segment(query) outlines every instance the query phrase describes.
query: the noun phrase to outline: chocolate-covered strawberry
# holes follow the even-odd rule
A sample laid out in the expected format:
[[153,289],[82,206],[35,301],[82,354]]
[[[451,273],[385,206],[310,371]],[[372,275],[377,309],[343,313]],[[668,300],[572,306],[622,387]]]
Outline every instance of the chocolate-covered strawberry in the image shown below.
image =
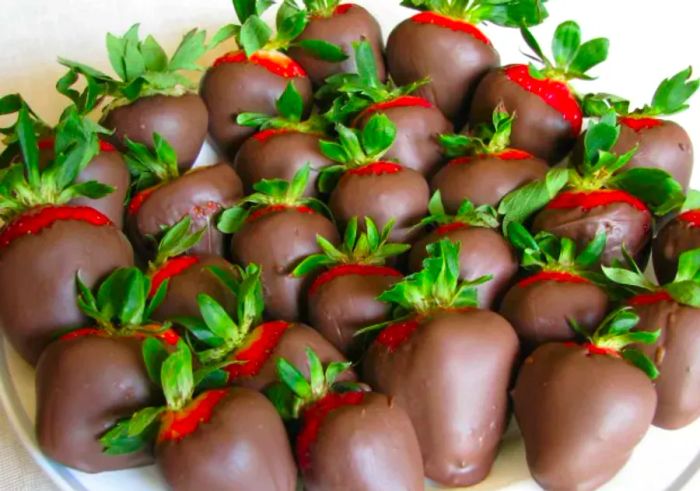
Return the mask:
[[623,247],[638,260],[645,262],[651,239],[653,219],[652,214],[662,216],[674,210],[683,203],[682,186],[663,170],[648,168],[637,168],[623,169],[633,156],[635,149],[621,155],[611,153],[611,149],[617,140],[620,129],[613,115],[608,115],[597,122],[592,122],[588,129],[585,140],[585,160],[579,168],[557,168],[550,170],[544,179],[531,183],[507,195],[499,205],[499,212],[505,215],[504,221],[506,225],[512,221],[522,222],[535,212],[532,228],[534,232],[546,231],[560,237],[570,238],[581,250],[601,232],[605,232],[607,239],[601,258],[603,264],[610,264],[616,259],[622,259]]
[[381,113],[387,116],[396,127],[396,136],[394,142],[384,155],[384,159],[400,161],[405,167],[416,170],[426,176],[432,175],[442,161],[441,149],[437,139],[439,134],[453,132],[453,126],[437,107],[424,98],[412,95],[426,80],[420,81],[397,88],[392,82],[382,83],[372,52],[370,44],[366,41],[354,43],[355,55],[358,67],[356,72],[331,77],[316,95],[320,100],[333,99],[332,106],[326,117],[335,122],[350,124],[359,129],[363,129],[374,114]]
[[524,151],[510,147],[510,135],[514,117],[505,112],[500,107],[493,112],[493,120],[491,124],[478,125],[467,134],[452,135],[444,134],[439,137],[445,156],[450,159],[435,175],[430,182],[432,191],[440,191],[446,210],[450,213],[456,213],[464,200],[470,200],[475,206],[488,205],[497,207],[503,197],[518,188],[533,181],[544,177],[548,169],[546,162]]
[[218,226],[222,232],[234,234],[231,241],[231,255],[234,262],[245,265],[256,264],[261,265],[267,315],[271,318],[293,321],[301,319],[306,299],[305,294],[312,278],[296,277],[291,274],[300,261],[307,256],[321,251],[316,241],[319,235],[335,245],[340,240],[335,224],[325,215],[326,207],[316,199],[303,196],[310,177],[310,166],[303,166],[291,181],[273,180],[262,180],[254,185],[255,193],[248,196],[236,206],[227,210],[221,215]]
[[[264,306],[259,266],[249,265],[247,269],[239,272],[239,278],[227,282],[237,299],[235,307],[230,314],[210,296],[201,293],[197,297],[201,317],[179,317],[174,320],[189,331],[196,342],[197,356],[202,365],[214,367],[211,376],[225,383],[261,390],[275,381],[275,363],[278,358],[284,357],[304,370],[305,348],[313,348],[325,362],[346,361],[342,354],[316,331],[305,325],[278,320],[262,322],[262,315]],[[354,378],[349,372],[347,378]]]
[[620,138],[613,148],[614,152],[623,153],[637,146],[637,152],[627,166],[632,167],[646,167],[659,168],[668,172],[686,189],[689,185],[693,167],[693,147],[689,135],[680,125],[663,117],[678,113],[688,108],[687,100],[700,88],[700,80],[690,80],[693,69],[689,67],[669,78],[663,80],[657,89],[650,104],[638,109],[630,110],[630,103],[622,98],[606,94],[590,94],[584,100],[584,109],[586,116],[601,117],[611,109],[618,115],[621,126]]
[[[300,47],[292,47],[289,53],[306,71],[314,86],[319,87],[328,77],[342,73],[356,72],[358,63],[353,54],[353,43],[365,40],[371,48],[380,80],[386,80],[386,72],[383,53],[384,45],[380,24],[375,17],[362,6],[352,3],[341,4],[340,0],[303,0],[307,17],[307,23],[303,31],[298,37],[296,44]],[[333,59],[327,60],[319,58],[319,51],[330,49],[318,41],[324,41],[342,49],[345,54],[342,58],[334,54]]]
[[444,486],[465,486],[481,482],[489,473],[507,422],[508,390],[513,368],[518,354],[518,338],[511,325],[501,316],[491,311],[478,309],[474,282],[460,282],[458,262],[459,245],[443,240],[429,246],[429,256],[425,261],[423,270],[408,277],[381,295],[380,299],[394,305],[395,318],[382,329],[368,350],[363,367],[364,378],[374,389],[387,395],[408,413],[417,434],[424,462],[425,476]]
[[630,259],[625,267],[604,268],[604,273],[612,281],[628,288],[631,295],[627,301],[640,318],[638,329],[642,331],[654,331],[661,329],[657,342],[637,347],[655,361],[660,373],[654,384],[658,398],[653,424],[666,429],[677,429],[690,424],[700,416],[700,329],[700,248],[684,252],[680,255],[677,274],[672,280],[659,286],[646,278],[638,266]]
[[414,226],[426,212],[429,199],[429,189],[426,180],[419,172],[405,167],[399,163],[381,160],[396,138],[396,127],[386,115],[380,113],[372,116],[362,130],[351,129],[337,123],[338,141],[334,142],[325,140],[321,142],[321,151],[336,163],[323,169],[319,178],[319,187],[322,192],[330,192],[329,206],[342,228],[355,216],[362,223],[365,217],[371,218],[378,227],[382,228],[391,220],[396,221],[389,238],[394,241],[407,242],[415,233]]
[[277,360],[277,372],[280,383],[269,388],[266,392],[284,418],[292,421],[298,428],[293,437],[296,457],[305,490],[312,491],[346,490],[361,491],[381,491],[389,489],[416,491],[424,489],[421,454],[415,432],[405,411],[393,400],[385,395],[369,391],[357,383],[336,382],[337,377],[350,368],[350,363],[333,362],[324,367],[320,359],[311,349],[306,349],[308,364],[304,373],[284,358]]
[[542,68],[529,64],[515,64],[492,70],[480,82],[475,94],[469,117],[470,124],[484,123],[490,121],[495,108],[502,104],[508,112],[515,115],[511,137],[513,147],[524,150],[553,164],[558,162],[571,151],[581,131],[583,112],[580,102],[569,81],[576,79],[590,79],[586,72],[606,59],[608,52],[608,39],[596,38],[581,44],[581,34],[579,26],[573,21],[565,21],[557,27],[552,43],[553,62],[546,57],[535,38],[526,28],[522,28],[523,37],[534,53]]
[[[123,36],[107,35],[106,44],[110,62],[118,79],[77,62],[61,59],[60,63],[69,68],[69,72],[58,82],[58,89],[86,111],[92,109],[105,97],[109,102],[103,109],[102,125],[115,131],[113,141],[123,152],[127,150],[127,140],[138,142],[154,150],[153,134],[158,133],[173,144],[177,155],[177,165],[182,170],[187,170],[195,161],[203,145],[207,132],[207,109],[202,99],[196,92],[196,83],[186,76],[185,72],[202,70],[197,61],[202,55],[225,38],[219,34],[207,45],[205,31],[194,29],[188,32],[170,58],[151,35],[144,40],[140,40],[138,24],[133,26]],[[81,76],[85,79],[89,89],[80,95],[72,86]]]
[[52,460],[85,472],[99,472],[146,465],[153,461],[148,448],[129,455],[104,454],[98,439],[122,418],[129,416],[135,411],[159,402],[158,388],[151,382],[141,354],[144,339],[160,344],[154,338],[162,340],[166,346],[174,346],[180,338],[165,324],[158,324],[150,320],[161,296],[146,300],[152,282],[136,268],[123,268],[115,271],[101,283],[95,294],[78,279],[79,289],[77,305],[90,320],[83,327],[63,334],[46,348],[39,359],[36,371],[36,436],[41,450]]
[[309,20],[306,12],[296,6],[295,2],[285,1],[279,8],[276,18],[276,34],[260,16],[274,2],[245,0],[234,0],[233,4],[241,26],[229,25],[219,30],[223,37],[225,33],[233,34],[240,49],[226,54],[215,61],[203,78],[200,92],[209,110],[209,131],[214,141],[225,155],[232,160],[242,143],[254,133],[253,129],[237,124],[237,118],[240,113],[251,112],[277,115],[276,103],[290,82],[302,96],[302,114],[309,115],[312,99],[312,84],[303,67],[283,52],[295,45],[305,50],[312,56],[333,61],[341,61],[347,57],[341,48],[322,40],[297,40],[304,30]]
[[148,275],[152,282],[149,294],[150,298],[159,293],[163,296],[153,314],[153,319],[163,321],[182,316],[195,316],[199,315],[198,294],[204,293],[213,298],[228,311],[235,309],[235,295],[226,285],[235,279],[238,274],[237,268],[219,255],[188,253],[201,239],[205,229],[190,233],[191,218],[187,216],[165,232],[160,242],[155,258],[148,264]]
[[246,194],[252,193],[254,184],[264,179],[274,179],[291,180],[296,172],[307,164],[311,167],[312,175],[308,182],[304,195],[309,196],[318,196],[316,181],[319,169],[332,163],[320,150],[320,140],[325,136],[327,121],[316,114],[303,121],[303,102],[299,93],[290,82],[276,103],[278,117],[259,113],[240,113],[237,118],[238,124],[249,127],[258,128],[257,132],[245,141],[236,155],[233,164],[243,183]]
[[477,85],[488,70],[500,66],[500,57],[488,38],[481,31],[477,25],[488,22],[505,27],[519,27],[523,25],[537,25],[548,16],[542,1],[536,0],[510,0],[495,2],[484,0],[449,0],[445,1],[405,0],[401,4],[422,11],[397,25],[389,36],[386,49],[388,69],[394,81],[402,85],[428,78],[431,82],[419,90],[418,94],[437,106],[448,118],[457,124],[464,124]]
[[522,345],[527,352],[546,342],[574,340],[577,333],[570,327],[570,320],[574,321],[587,333],[591,333],[608,314],[609,302],[607,291],[600,286],[601,278],[591,268],[597,265],[605,246],[606,237],[604,232],[600,232],[593,241],[577,254],[575,242],[568,238],[559,238],[546,232],[540,232],[534,238],[521,224],[513,222],[508,226],[508,239],[522,252],[522,264],[529,274],[507,291],[498,311],[511,323],[521,339]]
[[652,244],[652,255],[655,274],[661,284],[667,283],[673,280],[677,272],[679,256],[686,251],[700,247],[700,192],[693,190],[689,190],[684,204],[681,209],[681,213],[663,226],[659,231]]
[[144,343],[143,356],[153,382],[161,386],[166,404],[142,409],[112,427],[100,440],[106,454],[123,455],[154,445],[157,465],[170,489],[177,491],[213,490],[230,491],[254,489],[263,491],[293,491],[296,487],[296,468],[283,423],[272,404],[258,392],[243,388],[218,388],[211,376],[212,367],[203,367],[193,372],[192,354],[186,344],[180,340],[175,351],[170,354],[157,341],[150,339]]
[[92,208],[67,204],[76,197],[101,198],[111,191],[111,187],[92,181],[77,183],[75,178],[93,158],[97,145],[74,145],[62,152],[44,168],[40,170],[37,140],[28,108],[23,105],[18,113],[16,132],[21,150],[21,160],[0,171],[0,283],[4,292],[0,296],[0,325],[9,342],[27,362],[34,364],[55,333],[81,324],[85,318],[75,303],[75,279],[77,272],[88,286],[93,286],[116,267],[133,265],[133,251],[127,239],[105,215]]
[[428,254],[427,246],[444,239],[460,244],[459,255],[459,277],[463,280],[473,280],[489,274],[492,278],[490,281],[476,285],[480,307],[487,309],[493,308],[510,285],[518,270],[518,262],[514,250],[498,229],[499,223],[496,211],[488,205],[474,206],[471,202],[464,200],[454,215],[448,214],[443,206],[440,193],[438,190],[433,196],[429,204],[429,216],[421,220],[421,225],[428,228],[427,232],[413,244],[409,258],[409,266],[412,272],[418,272]]
[[358,221],[353,217],[346,228],[342,245],[338,248],[321,236],[316,239],[323,252],[309,256],[296,267],[293,275],[303,276],[324,267],[309,288],[307,316],[311,325],[316,329],[337,348],[351,358],[356,358],[362,347],[356,333],[361,327],[386,321],[390,313],[390,307],[376,298],[403,276],[398,270],[386,265],[387,259],[401,254],[410,248],[407,244],[389,243],[389,236],[393,223],[389,222],[380,232],[371,219],[365,218],[365,232],[358,234]]
[[597,489],[612,478],[628,460],[632,451],[649,429],[656,404],[656,396],[651,380],[657,376],[657,369],[646,356],[628,346],[636,342],[653,343],[659,332],[632,331],[638,321],[638,316],[628,309],[620,309],[610,314],[586,342],[547,343],[541,346],[524,361],[512,393],[516,418],[524,439],[526,456],[530,472],[539,485],[546,490],[574,489],[584,491]]
[[128,152],[124,155],[135,182],[135,192],[127,205],[126,230],[140,255],[144,257],[152,256],[163,229],[174,225],[187,215],[191,218],[191,231],[204,229],[203,237],[192,248],[192,252],[223,256],[225,248],[224,238],[214,223],[221,210],[234,204],[243,194],[241,181],[235,171],[227,163],[219,163],[211,166],[199,167],[181,173],[177,165],[177,156],[172,145],[156,132],[153,137],[155,150],[151,151],[144,145],[127,139]]

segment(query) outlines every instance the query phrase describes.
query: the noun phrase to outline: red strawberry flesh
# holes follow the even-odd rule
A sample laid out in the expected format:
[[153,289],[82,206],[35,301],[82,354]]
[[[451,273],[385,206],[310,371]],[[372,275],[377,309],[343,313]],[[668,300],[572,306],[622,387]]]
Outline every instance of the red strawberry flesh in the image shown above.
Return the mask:
[[282,336],[291,325],[290,323],[283,321],[272,321],[258,326],[247,336],[245,345],[237,349],[232,356],[232,360],[239,362],[227,366],[223,369],[229,374],[229,382],[241,377],[251,377],[257,375],[274,350],[277,346]]
[[217,405],[226,395],[228,391],[224,389],[206,391],[197,397],[186,407],[180,411],[168,411],[163,414],[161,418],[161,428],[158,437],[158,442],[173,441],[178,442],[195,431],[200,425],[210,421],[214,410]]
[[503,160],[524,160],[533,158],[532,154],[523,150],[513,149],[506,149],[506,150],[492,154],[479,154],[475,156],[464,156],[455,158],[449,161],[447,165],[460,165],[469,163],[476,159],[494,157]]
[[400,277],[401,273],[393,268],[383,266],[354,264],[343,264],[335,266],[320,274],[314,281],[308,291],[309,295],[315,294],[322,285],[336,278],[351,275],[374,276],[383,276]]
[[490,40],[474,25],[470,23],[438,14],[434,12],[422,12],[410,18],[413,22],[423,24],[430,24],[446,28],[454,31],[463,32],[468,34],[487,45],[491,45]]
[[[41,139],[38,143],[38,148],[41,150],[54,150],[55,140],[52,136],[51,138]],[[105,152],[114,152],[117,150],[115,146],[108,142],[103,140],[99,140],[99,145],[100,151]]]
[[470,227],[468,224],[461,222],[457,221],[450,223],[441,225],[436,228],[435,232],[439,235],[445,235],[453,231],[460,230]]
[[656,292],[646,293],[636,295],[629,299],[627,303],[631,306],[637,306],[648,305],[657,303],[665,301],[673,302],[674,301],[670,294],[665,291],[660,291]]
[[523,288],[536,283],[544,281],[552,281],[566,283],[589,283],[588,279],[572,273],[560,271],[541,271],[518,282],[519,287]]
[[648,208],[642,201],[630,194],[623,191],[615,190],[598,190],[587,192],[567,191],[559,194],[545,207],[548,209],[569,209],[579,207],[586,211],[588,211],[594,208],[615,203],[625,203],[641,211],[648,212]]
[[583,344],[579,344],[572,341],[568,341],[563,344],[570,347],[577,347],[581,346],[587,350],[587,356],[596,355],[603,355],[607,356],[620,357],[620,352],[612,348],[602,347],[589,342]]
[[636,132],[639,132],[643,130],[663,125],[663,121],[656,118],[650,117],[620,117],[618,119],[619,123],[624,125],[630,128]]
[[411,335],[420,325],[420,320],[416,318],[413,318],[391,324],[382,330],[380,334],[376,337],[376,342],[386,347],[389,352],[393,352],[402,344],[409,339]]
[[184,255],[169,259],[152,274],[151,279],[151,286],[149,294],[149,297],[153,296],[157,291],[163,282],[168,279],[178,275],[185,271],[199,262],[199,258],[195,256],[190,256]]
[[413,107],[432,108],[433,106],[429,101],[421,97],[406,95],[407,96],[402,96],[386,101],[374,104],[368,107],[364,110],[356,117],[355,122],[379,112],[394,108]]
[[256,133],[253,137],[256,141],[262,142],[266,141],[272,137],[277,135],[284,134],[292,132],[292,130],[285,128],[271,128],[269,129],[263,130]]
[[689,210],[682,213],[677,218],[689,224],[693,227],[700,227],[700,210]]
[[237,51],[226,54],[215,60],[213,66],[216,66],[227,63],[241,63],[248,62],[259,66],[278,76],[289,79],[300,77],[306,77],[306,72],[298,63],[284,54],[276,51],[261,51],[254,52],[250,57],[246,57],[245,51]]
[[272,205],[261,208],[256,210],[247,217],[247,222],[252,222],[270,214],[284,211],[289,210],[295,210],[301,213],[312,214],[316,213],[315,210],[307,206],[291,206],[279,204],[277,205]]
[[[153,330],[153,335],[146,332],[140,331],[133,332],[130,336],[139,340],[144,340],[149,336],[162,341],[171,346],[176,346],[181,337],[172,329],[161,330],[162,326],[158,325],[148,325],[141,328],[146,331]],[[62,335],[59,339],[64,341],[76,339],[87,336],[110,337],[109,333],[103,329],[96,327],[87,327],[77,329]]]
[[348,174],[363,176],[371,176],[369,175],[379,176],[385,174],[395,174],[401,171],[404,168],[399,164],[391,162],[376,162],[348,170]]
[[132,216],[138,213],[138,212],[147,199],[154,193],[158,186],[154,186],[143,190],[139,192],[131,199],[127,208],[127,213]]

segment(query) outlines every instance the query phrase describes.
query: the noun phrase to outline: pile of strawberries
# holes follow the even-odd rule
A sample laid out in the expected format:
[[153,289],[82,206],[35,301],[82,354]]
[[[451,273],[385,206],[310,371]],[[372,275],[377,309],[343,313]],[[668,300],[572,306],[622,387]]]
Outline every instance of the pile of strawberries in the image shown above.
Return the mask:
[[[571,84],[607,58],[607,39],[582,40],[579,25],[569,20],[556,28],[549,58],[528,29],[548,17],[542,0],[404,0],[402,4],[420,11],[393,28],[385,47],[378,21],[363,7],[335,0],[232,1],[239,23],[224,26],[212,37],[194,28],[169,56],[152,36],[141,37],[136,25],[121,36],[106,36],[113,75],[61,58],[67,72],[55,86],[69,101],[56,125],[45,123],[17,93],[0,98],[0,113],[14,120],[3,132],[5,145],[0,162],[0,327],[15,350],[36,369],[36,437],[43,452],[57,462],[89,473],[157,464],[169,486],[178,490],[296,490],[299,480],[307,490],[421,490],[429,479],[441,486],[469,486],[488,478],[512,409],[523,437],[528,465],[535,480],[545,489],[595,490],[618,472],[652,424],[669,430],[684,427],[700,417],[700,194],[688,189],[693,164],[691,143],[684,129],[664,117],[683,110],[700,84],[687,69],[662,81],[649,104],[634,110],[624,98],[608,94],[581,94]],[[501,66],[498,52],[478,26],[487,22],[520,30],[532,53],[524,64]],[[224,160],[216,165],[192,168],[208,134]],[[204,68],[197,62],[206,52],[232,39],[238,47]],[[275,31],[260,16],[273,5],[277,10]],[[643,275],[651,255],[659,283]]]

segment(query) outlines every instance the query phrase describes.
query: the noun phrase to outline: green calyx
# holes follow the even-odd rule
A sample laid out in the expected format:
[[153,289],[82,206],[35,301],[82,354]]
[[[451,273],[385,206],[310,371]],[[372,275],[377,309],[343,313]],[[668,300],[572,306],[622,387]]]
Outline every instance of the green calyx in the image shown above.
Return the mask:
[[663,80],[654,93],[651,103],[634,110],[630,110],[630,102],[618,96],[604,93],[589,94],[584,97],[583,102],[584,114],[588,117],[601,117],[612,110],[619,116],[648,117],[669,116],[686,110],[689,106],[688,101],[700,86],[700,79],[691,80],[692,72],[692,66],[672,76]]
[[421,220],[416,226],[423,227],[435,225],[440,226],[455,223],[460,223],[472,227],[495,228],[499,226],[498,214],[492,206],[488,205],[475,206],[470,200],[464,200],[460,206],[456,214],[452,215],[446,213],[439,189],[432,196],[429,202],[428,207],[429,215]]
[[287,181],[280,179],[264,179],[252,185],[255,192],[239,201],[237,205],[222,212],[217,223],[218,229],[222,232],[228,234],[237,233],[253,211],[268,207],[279,206],[291,208],[303,206],[307,206],[320,213],[329,213],[325,205],[320,200],[303,196],[309,180],[311,167],[307,164],[297,171],[291,181]]
[[340,5],[340,0],[302,0],[309,15],[317,17],[323,17],[325,18],[333,16],[335,9]]
[[507,113],[503,106],[499,106],[493,112],[491,124],[479,124],[469,135],[461,134],[444,134],[439,136],[439,141],[443,148],[443,152],[447,158],[452,159],[464,156],[492,155],[497,154],[509,148],[512,126],[515,116]]
[[229,314],[221,305],[208,295],[200,293],[197,298],[200,311],[200,317],[178,317],[172,320],[177,324],[183,326],[194,339],[197,345],[203,348],[196,352],[199,361],[204,365],[210,365],[214,363],[225,363],[230,354],[243,343],[250,330],[261,323],[264,306],[262,284],[260,277],[261,271],[258,265],[251,264],[245,269],[238,267],[235,274],[220,268],[211,267],[210,271],[230,290],[236,298],[236,310]]
[[182,255],[199,243],[205,231],[205,227],[193,232],[190,231],[192,221],[190,216],[185,216],[182,220],[166,230],[159,242],[155,259],[149,263],[149,272],[153,272],[163,265],[170,259]]
[[132,177],[134,187],[138,191],[178,178],[180,174],[175,150],[159,133],[153,133],[153,151],[144,144],[127,139],[125,141],[127,150],[123,156]]
[[592,80],[586,73],[592,68],[606,60],[608,55],[609,41],[605,38],[596,38],[582,43],[580,26],[573,21],[565,21],[559,25],[555,31],[551,47],[554,61],[552,61],[544,55],[543,51],[536,39],[526,27],[521,27],[521,33],[524,39],[535,55],[530,57],[544,66],[541,69],[530,63],[530,75],[537,79],[551,79],[565,82],[573,79]]
[[321,152],[328,158],[336,163],[321,169],[319,176],[318,185],[320,191],[325,193],[333,190],[342,174],[348,170],[379,162],[394,143],[397,131],[395,124],[384,114],[378,113],[372,116],[362,130],[353,129],[339,123],[335,126],[338,136],[337,141],[321,140],[319,143]]
[[[65,59],[59,59],[60,63],[68,68],[68,72],[59,81],[57,85],[58,91],[70,98],[84,114],[96,108],[105,97],[112,99],[105,111],[130,103],[140,98],[158,94],[179,96],[196,90],[198,85],[183,73],[189,71],[200,71],[204,69],[196,63],[204,54],[227,38],[219,32],[210,43],[206,43],[206,31],[194,29],[185,34],[178,47],[170,58],[152,35],[141,41],[139,33],[139,25],[135,24],[123,36],[107,35],[106,43],[109,60],[118,79],[83,64]],[[73,88],[81,77],[85,80],[86,87],[82,93]]]
[[332,362],[324,369],[322,363],[317,355],[312,349],[307,347],[306,353],[310,376],[306,378],[300,370],[286,359],[279,357],[276,362],[276,369],[279,382],[266,389],[265,394],[275,406],[284,420],[291,420],[298,419],[303,409],[331,393],[355,391],[361,390],[358,384],[349,382],[336,382],[337,378],[351,367],[351,362]]
[[544,5],[546,0],[402,0],[401,5],[423,11],[431,11],[449,17],[473,24],[484,22],[490,22],[503,27],[512,27],[531,26],[539,24],[547,18],[548,13]]
[[700,209],[700,191],[692,189],[689,189],[686,194],[686,198],[681,207],[680,212],[687,212],[685,211]]
[[592,335],[588,335],[583,328],[571,319],[569,321],[573,330],[583,337],[587,339],[589,343],[603,350],[608,350],[613,354],[619,354],[626,360],[643,371],[653,380],[659,376],[659,370],[646,354],[630,346],[637,344],[654,344],[660,336],[660,330],[654,331],[632,331],[639,324],[639,317],[631,307],[622,307],[610,313],[601,323]]
[[305,258],[291,273],[295,276],[304,276],[320,267],[329,267],[340,264],[379,265],[384,265],[387,258],[400,255],[410,249],[410,244],[389,243],[389,235],[394,225],[394,220],[390,220],[380,231],[375,224],[369,217],[365,217],[365,227],[366,231],[358,235],[358,222],[357,217],[353,217],[347,224],[342,245],[338,248],[321,236],[317,236],[317,242],[323,253],[311,255]]
[[74,107],[69,107],[62,116],[61,120],[55,130],[54,157],[50,163],[42,168],[40,158],[37,130],[40,126],[25,102],[10,95],[10,101],[6,98],[0,99],[0,115],[17,111],[17,122],[10,128],[6,128],[8,137],[18,149],[21,162],[13,163],[0,170],[0,222],[7,222],[17,215],[31,208],[44,205],[63,205],[77,197],[100,198],[113,191],[113,187],[93,181],[78,183],[74,182],[78,175],[99,152],[99,143],[97,126],[80,116]]

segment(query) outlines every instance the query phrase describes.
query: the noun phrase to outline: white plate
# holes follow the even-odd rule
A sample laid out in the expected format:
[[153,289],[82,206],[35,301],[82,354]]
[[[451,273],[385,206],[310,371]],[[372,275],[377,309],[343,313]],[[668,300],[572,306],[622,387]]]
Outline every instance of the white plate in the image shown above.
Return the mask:
[[[41,115],[57,116],[64,101],[51,92],[52,83],[63,71],[52,62],[59,55],[85,61],[108,71],[103,45],[104,32],[121,32],[134,22],[142,21],[142,33],[156,33],[172,49],[182,32],[196,24],[211,31],[233,18],[230,0],[150,0],[146,3],[139,0],[72,0],[66,3],[49,0],[3,2],[3,17],[14,19],[0,31],[0,42],[6,48],[0,51],[0,94],[21,91]],[[544,47],[558,22],[572,17],[582,24],[584,39],[604,35],[611,39],[612,47],[609,63],[594,71],[601,79],[578,87],[586,91],[603,90],[628,95],[637,105],[647,102],[661,78],[672,74],[691,63],[700,71],[700,50],[685,48],[700,45],[700,35],[694,18],[691,13],[687,0],[666,0],[661,10],[656,0],[588,0],[584,2],[565,2],[560,0],[549,2],[551,17],[547,24],[534,30]],[[68,469],[45,458],[36,446],[33,429],[35,403],[33,370],[16,355],[0,335],[0,399],[13,427],[30,454],[61,489],[86,491],[161,490],[165,486],[154,467],[92,475]],[[644,491],[700,489],[700,425],[700,421],[684,429],[673,432],[652,428],[623,469],[603,490]],[[482,483],[468,489],[476,491],[494,490],[527,491],[540,489],[529,477],[522,444],[515,429],[511,426],[490,476]],[[486,28],[486,32],[500,51],[504,63],[521,61],[524,44],[514,30]],[[394,25],[411,12],[396,6],[400,0],[358,0],[382,20],[385,36]],[[700,141],[700,96],[696,96],[696,108],[674,118],[685,126],[694,141]],[[217,157],[208,148],[200,158],[201,163],[213,163]],[[700,180],[697,172],[693,184],[697,189]]]

